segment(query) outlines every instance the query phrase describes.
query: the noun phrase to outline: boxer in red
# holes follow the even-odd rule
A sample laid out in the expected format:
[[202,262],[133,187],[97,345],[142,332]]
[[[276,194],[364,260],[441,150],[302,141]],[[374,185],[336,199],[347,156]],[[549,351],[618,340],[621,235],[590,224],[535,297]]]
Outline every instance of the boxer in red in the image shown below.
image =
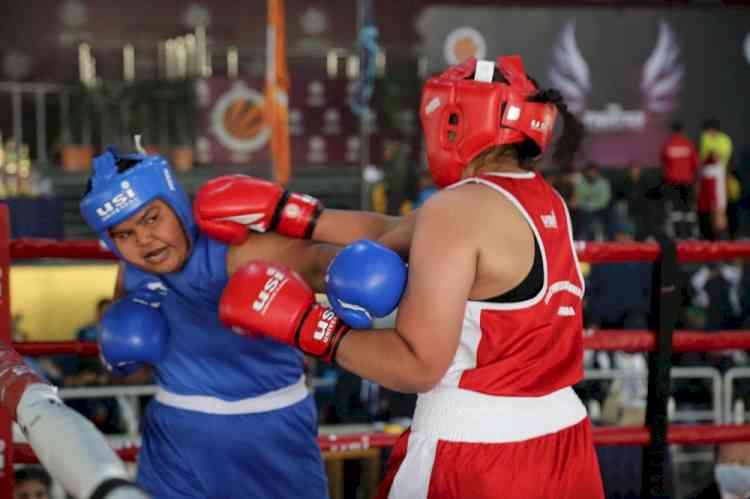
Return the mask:
[[[583,377],[582,306],[584,286],[573,245],[569,214],[561,197],[534,170],[535,162],[549,146],[558,113],[565,119],[558,150],[575,150],[582,130],[556,90],[541,91],[527,75],[519,56],[506,56],[493,61],[470,60],[426,82],[420,110],[430,171],[440,190],[404,221],[376,223],[374,216],[323,210],[312,238],[344,243],[357,236],[375,239],[409,257],[409,277],[393,329],[348,328],[344,314],[357,313],[357,304],[330,309],[315,304],[309,287],[296,274],[272,263],[254,262],[233,275],[224,292],[219,310],[221,320],[238,330],[267,335],[394,390],[420,393],[411,428],[397,443],[378,497],[393,499],[536,499],[603,499],[604,494],[588,416],[572,388]],[[356,264],[337,265],[342,252],[330,266],[331,281],[346,289],[357,287]],[[257,220],[260,215],[251,217],[232,205],[231,220]]]

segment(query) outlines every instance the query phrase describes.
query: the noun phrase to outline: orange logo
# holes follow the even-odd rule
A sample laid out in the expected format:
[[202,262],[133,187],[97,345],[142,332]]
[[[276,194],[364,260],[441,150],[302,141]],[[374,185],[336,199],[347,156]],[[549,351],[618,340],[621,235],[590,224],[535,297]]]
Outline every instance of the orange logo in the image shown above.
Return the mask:
[[211,111],[211,131],[224,146],[237,153],[249,153],[260,149],[268,142],[270,135],[270,129],[265,121],[264,98],[260,92],[249,87],[243,81],[238,81],[233,87],[216,100]]
[[461,27],[449,33],[444,43],[444,56],[448,64],[452,65],[460,63],[471,57],[475,57],[482,60],[486,54],[486,43],[483,37],[479,31],[471,27]]
[[261,131],[265,124],[262,109],[257,105],[251,101],[246,99],[237,99],[228,106],[225,111],[223,117],[224,128],[229,135],[239,140],[246,140],[255,136]]
[[457,40],[454,44],[452,48],[453,53],[456,60],[460,61],[464,61],[470,57],[475,56],[478,48],[474,40],[468,37],[464,37]]

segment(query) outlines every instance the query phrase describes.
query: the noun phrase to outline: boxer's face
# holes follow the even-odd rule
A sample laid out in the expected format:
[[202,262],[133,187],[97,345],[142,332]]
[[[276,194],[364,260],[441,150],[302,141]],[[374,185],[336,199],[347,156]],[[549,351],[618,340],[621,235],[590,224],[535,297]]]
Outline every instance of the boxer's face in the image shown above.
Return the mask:
[[177,271],[182,267],[188,257],[189,242],[179,219],[169,205],[158,199],[147,205],[137,213],[121,223],[109,229],[109,233],[123,257],[130,263],[152,273],[165,273]]

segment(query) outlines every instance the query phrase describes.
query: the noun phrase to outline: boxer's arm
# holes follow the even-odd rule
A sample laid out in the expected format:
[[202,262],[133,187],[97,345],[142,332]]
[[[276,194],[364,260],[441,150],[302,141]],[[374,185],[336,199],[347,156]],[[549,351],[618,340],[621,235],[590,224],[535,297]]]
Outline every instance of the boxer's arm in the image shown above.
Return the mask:
[[321,214],[312,235],[313,239],[334,244],[345,245],[360,239],[374,240],[402,255],[408,255],[414,230],[417,210],[404,217],[387,216],[378,213],[347,210],[339,210],[325,209]]
[[[531,230],[517,209],[508,201],[483,186],[470,184],[433,195],[420,209],[410,255],[407,287],[399,306],[395,328],[375,331],[352,330],[341,340],[335,360],[340,366],[364,378],[370,379],[388,388],[405,392],[424,392],[430,390],[444,376],[456,353],[460,338],[467,301],[472,294],[501,293],[511,289],[522,281],[531,266]],[[479,278],[477,272],[478,263],[489,256],[492,263],[492,276],[483,275]],[[487,236],[488,227],[493,227],[492,236]]]
[[352,330],[341,342],[335,361],[342,367],[364,378],[371,379],[388,388],[404,392],[424,392],[433,387],[443,376],[450,364],[458,347],[466,303],[475,280],[481,224],[488,222],[475,216],[477,208],[465,194],[456,190],[442,192],[431,199],[420,209],[410,255],[408,284],[400,304],[395,328],[375,331]]
[[229,247],[227,258],[227,272],[229,276],[246,263],[253,260],[262,260],[281,264],[300,274],[312,289],[317,292],[325,291],[325,275],[330,262],[341,248],[335,245],[303,239],[293,238],[271,232],[269,233],[249,233],[247,238],[242,244]]

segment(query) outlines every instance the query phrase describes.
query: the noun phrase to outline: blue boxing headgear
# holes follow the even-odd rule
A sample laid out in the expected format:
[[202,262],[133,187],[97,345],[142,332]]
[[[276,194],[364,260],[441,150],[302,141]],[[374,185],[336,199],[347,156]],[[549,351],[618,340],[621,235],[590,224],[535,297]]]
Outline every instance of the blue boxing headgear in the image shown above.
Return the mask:
[[[94,158],[90,189],[81,200],[80,208],[83,218],[112,252],[122,258],[114,242],[109,235],[108,229],[122,222],[135,214],[155,199],[160,199],[171,207],[180,221],[192,248],[198,231],[193,217],[191,204],[188,196],[176,181],[173,171],[167,161],[160,156],[137,153],[120,156],[113,147],[109,146],[103,154]],[[123,171],[118,171],[118,164],[123,161],[136,164]]]

